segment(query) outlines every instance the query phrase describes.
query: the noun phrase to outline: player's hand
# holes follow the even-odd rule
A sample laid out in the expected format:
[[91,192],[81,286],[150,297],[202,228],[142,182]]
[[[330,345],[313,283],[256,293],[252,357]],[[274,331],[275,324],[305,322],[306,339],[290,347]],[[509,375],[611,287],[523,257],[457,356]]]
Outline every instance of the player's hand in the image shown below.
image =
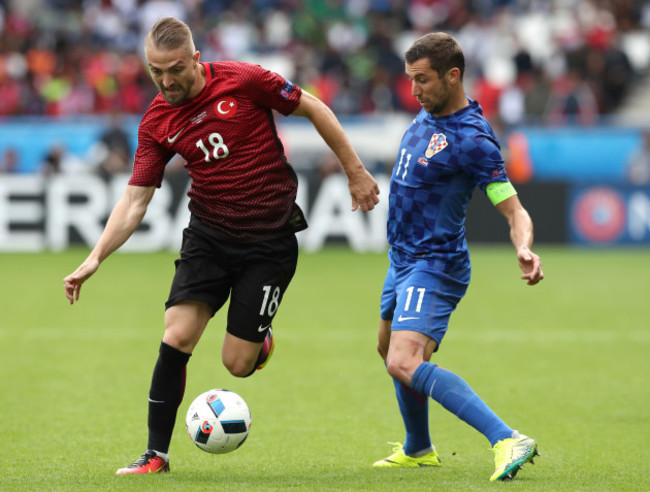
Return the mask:
[[82,284],[91,276],[96,272],[99,266],[99,262],[90,260],[86,260],[74,272],[63,279],[64,285],[64,292],[66,297],[71,305],[79,299],[79,295]]
[[363,213],[373,209],[379,201],[379,197],[378,196],[380,192],[378,184],[369,172],[364,167],[363,170],[354,176],[349,178],[349,187],[352,200],[351,210],[356,211],[359,207]]
[[521,276],[521,279],[527,280],[527,285],[535,285],[541,281],[544,277],[544,274],[542,270],[542,263],[540,257],[526,248],[523,248],[518,251],[517,256],[520,269],[524,272]]

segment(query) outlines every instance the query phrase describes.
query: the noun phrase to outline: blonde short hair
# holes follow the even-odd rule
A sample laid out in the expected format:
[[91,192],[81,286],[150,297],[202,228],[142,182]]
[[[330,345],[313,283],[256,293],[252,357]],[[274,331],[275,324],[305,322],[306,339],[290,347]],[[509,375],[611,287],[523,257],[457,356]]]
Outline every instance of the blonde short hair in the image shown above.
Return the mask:
[[166,51],[170,51],[186,47],[192,56],[195,52],[195,48],[190,28],[182,21],[172,17],[164,17],[155,22],[147,36],[146,39],[150,41],[152,45],[155,49]]

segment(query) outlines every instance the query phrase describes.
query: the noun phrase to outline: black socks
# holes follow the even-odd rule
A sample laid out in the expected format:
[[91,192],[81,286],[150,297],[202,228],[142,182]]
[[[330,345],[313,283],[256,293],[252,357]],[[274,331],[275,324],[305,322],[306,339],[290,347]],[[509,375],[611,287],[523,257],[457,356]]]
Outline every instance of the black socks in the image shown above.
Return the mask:
[[149,397],[149,410],[148,417],[149,439],[147,449],[167,453],[171,439],[178,407],[183,399],[186,376],[186,366],[191,355],[180,351],[161,341],[158,359],[154,368]]

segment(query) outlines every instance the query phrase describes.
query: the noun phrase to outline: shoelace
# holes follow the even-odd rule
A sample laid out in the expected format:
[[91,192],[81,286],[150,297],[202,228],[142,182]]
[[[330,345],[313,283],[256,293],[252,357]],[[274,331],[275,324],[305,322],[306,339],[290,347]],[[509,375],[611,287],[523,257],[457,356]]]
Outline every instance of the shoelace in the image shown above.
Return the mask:
[[151,452],[147,452],[141,456],[138,460],[131,465],[129,466],[132,468],[138,467],[143,465],[149,462],[149,461],[157,456],[155,453]]
[[403,449],[403,444],[399,442],[388,442],[388,444],[393,446],[392,452],[393,451],[394,453],[398,452]]
[[505,459],[512,458],[512,453],[514,449],[512,446],[508,446],[505,444],[506,440],[504,440],[497,444],[495,448],[496,460],[499,461]]

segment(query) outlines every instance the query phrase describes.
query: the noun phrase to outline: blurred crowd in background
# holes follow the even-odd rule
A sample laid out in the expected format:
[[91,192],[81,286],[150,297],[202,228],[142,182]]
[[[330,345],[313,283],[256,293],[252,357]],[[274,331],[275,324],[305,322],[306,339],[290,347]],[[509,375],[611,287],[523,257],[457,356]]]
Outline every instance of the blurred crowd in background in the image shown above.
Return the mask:
[[202,61],[231,60],[249,61],[277,71],[322,99],[339,115],[374,114],[400,111],[415,112],[421,108],[410,94],[410,84],[403,74],[403,53],[413,40],[430,31],[444,30],[455,36],[465,50],[467,69],[465,83],[469,96],[479,100],[488,119],[503,127],[524,123],[589,125],[617,111],[636,82],[646,75],[650,61],[648,34],[650,27],[650,5],[642,0],[458,0],[0,0],[0,115],[78,115],[116,113],[141,115],[157,91],[148,78],[142,54],[143,37],[157,18],[174,15],[190,24]]

